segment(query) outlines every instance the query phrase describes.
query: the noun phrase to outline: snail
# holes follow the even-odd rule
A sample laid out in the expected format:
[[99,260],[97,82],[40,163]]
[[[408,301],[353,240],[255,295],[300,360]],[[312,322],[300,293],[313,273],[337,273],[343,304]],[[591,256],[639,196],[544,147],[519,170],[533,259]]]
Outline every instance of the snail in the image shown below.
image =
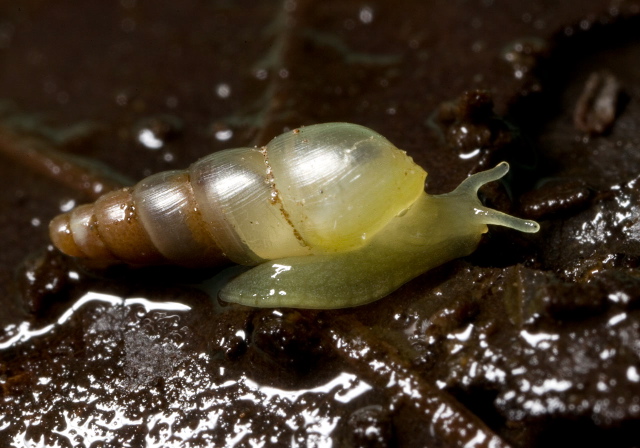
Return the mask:
[[170,263],[189,266],[212,266],[224,264],[226,260],[254,267],[230,280],[218,293],[222,300],[259,307],[338,308],[364,304],[385,296],[418,275],[448,261],[473,253],[489,223],[531,233],[539,231],[537,222],[517,218],[483,206],[476,195],[480,186],[503,177],[510,167],[504,162],[489,170],[469,176],[451,193],[434,196],[424,192],[426,172],[384,137],[367,128],[349,123],[328,123],[299,128],[281,135],[262,148],[238,148],[214,153],[195,162],[186,170],[157,173],[130,187],[105,194],[93,204],[78,207],[51,220],[50,239],[63,252],[71,256],[124,262],[137,265]]

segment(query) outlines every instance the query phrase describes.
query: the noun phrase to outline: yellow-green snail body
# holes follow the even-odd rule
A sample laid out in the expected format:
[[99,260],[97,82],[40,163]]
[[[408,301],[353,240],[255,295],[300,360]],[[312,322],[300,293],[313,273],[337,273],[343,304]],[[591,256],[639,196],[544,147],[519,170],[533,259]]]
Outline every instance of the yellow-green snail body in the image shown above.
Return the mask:
[[81,206],[52,220],[50,227],[51,239],[62,252],[77,257],[117,260],[132,264],[174,264],[192,266],[216,266],[227,260],[255,267],[230,280],[218,294],[223,300],[260,307],[338,308],[360,305],[383,297],[414,277],[445,262],[474,252],[488,224],[504,225],[524,232],[537,232],[539,225],[482,206],[476,192],[485,183],[501,178],[510,168],[505,163],[467,178],[451,193],[432,197],[423,190],[426,172],[386,139],[368,128],[348,123],[327,123],[297,129],[276,137],[263,148],[240,148],[217,152],[195,162],[187,170],[162,172],[144,179],[135,186],[106,194],[93,204]]

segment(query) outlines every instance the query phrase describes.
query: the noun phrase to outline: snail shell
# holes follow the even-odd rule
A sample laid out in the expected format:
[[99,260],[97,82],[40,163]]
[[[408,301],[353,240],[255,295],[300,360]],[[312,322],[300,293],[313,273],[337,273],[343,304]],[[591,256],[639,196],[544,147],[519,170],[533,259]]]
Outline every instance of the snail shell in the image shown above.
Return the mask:
[[172,263],[189,266],[217,266],[229,261],[255,267],[231,280],[220,292],[221,299],[256,306],[286,306],[306,308],[338,308],[362,304],[381,298],[415,276],[445,262],[472,253],[489,224],[503,225],[525,232],[536,232],[539,225],[483,207],[476,195],[481,185],[501,177],[509,170],[506,163],[468,178],[452,193],[433,197],[424,192],[425,171],[386,139],[368,128],[348,123],[328,123],[298,129],[279,135],[263,148],[238,148],[215,153],[197,161],[186,170],[154,174],[132,187],[108,193],[91,205],[84,205],[53,219],[49,227],[52,240],[61,251],[72,256],[140,264]]

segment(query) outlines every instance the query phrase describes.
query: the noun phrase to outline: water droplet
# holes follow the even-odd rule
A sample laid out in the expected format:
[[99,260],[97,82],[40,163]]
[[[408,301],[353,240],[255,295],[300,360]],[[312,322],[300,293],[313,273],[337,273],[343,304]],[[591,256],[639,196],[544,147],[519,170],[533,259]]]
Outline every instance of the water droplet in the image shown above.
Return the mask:
[[218,97],[225,99],[229,97],[231,93],[231,89],[229,85],[225,83],[221,83],[216,86],[215,91]]
[[124,93],[118,93],[116,96],[115,100],[117,105],[122,106],[126,106],[129,101],[129,96]]
[[67,212],[71,210],[75,207],[76,203],[74,199],[69,199],[60,203],[60,209],[62,213]]
[[155,134],[149,129],[141,129],[138,133],[138,141],[145,146],[150,149],[158,149],[162,147],[164,143],[161,139],[157,138]]
[[175,117],[168,115],[162,115],[143,119],[137,126],[136,137],[139,143],[148,149],[155,150],[162,148],[170,140],[176,137],[180,132],[182,128],[182,124],[180,120]]
[[255,71],[255,77],[260,80],[264,80],[267,79],[268,75],[268,71],[264,69],[259,69]]
[[220,130],[215,131],[215,138],[220,141],[226,141],[230,139],[233,135],[233,131],[230,129],[224,129]]
[[372,8],[368,6],[365,6],[360,9],[359,14],[359,18],[362,23],[366,24],[370,24],[373,20],[374,16]]

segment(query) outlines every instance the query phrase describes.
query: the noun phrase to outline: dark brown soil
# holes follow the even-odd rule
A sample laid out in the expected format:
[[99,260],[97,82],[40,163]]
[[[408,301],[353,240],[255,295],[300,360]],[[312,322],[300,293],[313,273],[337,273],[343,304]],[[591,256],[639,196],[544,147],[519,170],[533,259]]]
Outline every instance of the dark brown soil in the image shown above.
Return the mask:
[[[85,447],[315,446],[492,447],[640,446],[640,66],[640,1],[375,0],[195,1],[24,1],[0,4],[0,242],[0,446]],[[481,191],[482,200],[496,208],[541,222],[542,230],[533,236],[493,227],[474,254],[424,274],[382,300],[363,307],[332,311],[250,309],[213,300],[196,287],[215,272],[169,268],[88,267],[51,249],[46,226],[54,215],[157,171],[182,168],[214,150],[263,144],[287,128],[330,121],[347,121],[369,126],[409,153],[428,173],[427,192],[450,192],[465,176],[507,159],[513,168],[508,178]]]

